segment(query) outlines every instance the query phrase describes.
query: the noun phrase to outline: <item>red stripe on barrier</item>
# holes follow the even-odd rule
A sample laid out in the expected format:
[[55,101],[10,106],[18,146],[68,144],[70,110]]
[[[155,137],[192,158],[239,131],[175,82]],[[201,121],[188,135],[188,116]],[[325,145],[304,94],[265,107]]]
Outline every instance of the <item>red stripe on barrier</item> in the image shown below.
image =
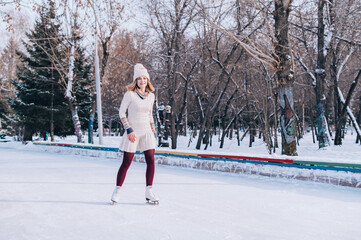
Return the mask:
[[60,143],[52,143],[52,145],[63,146],[70,146],[70,147],[74,145],[70,144]]
[[267,158],[255,157],[245,156],[227,155],[208,154],[198,154],[199,157],[216,158],[235,159],[247,160],[262,161],[272,162],[285,163],[293,163],[293,160],[289,159],[283,159]]

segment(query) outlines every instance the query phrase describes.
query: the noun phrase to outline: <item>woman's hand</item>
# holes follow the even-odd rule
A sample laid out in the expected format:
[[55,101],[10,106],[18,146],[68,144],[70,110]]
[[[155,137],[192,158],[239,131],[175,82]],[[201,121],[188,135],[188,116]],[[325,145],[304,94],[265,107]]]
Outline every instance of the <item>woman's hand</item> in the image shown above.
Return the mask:
[[128,139],[133,143],[135,142],[136,138],[136,136],[134,132],[130,132],[132,133],[127,134]]

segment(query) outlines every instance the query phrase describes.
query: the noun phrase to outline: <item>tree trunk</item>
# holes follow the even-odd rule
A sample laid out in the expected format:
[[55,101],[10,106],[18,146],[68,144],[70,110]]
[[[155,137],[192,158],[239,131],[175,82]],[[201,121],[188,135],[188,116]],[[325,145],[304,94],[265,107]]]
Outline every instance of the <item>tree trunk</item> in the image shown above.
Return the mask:
[[24,127],[23,132],[22,142],[24,143],[28,141],[32,141],[33,132],[31,131],[29,127]]
[[55,141],[54,140],[54,108],[53,110],[54,106],[54,84],[52,81],[52,87],[51,104],[51,117],[50,128],[51,142]]
[[69,99],[69,104],[71,111],[73,123],[75,131],[75,133],[77,137],[77,141],[78,143],[83,142],[83,135],[81,129],[81,125],[79,119],[78,112],[77,108],[76,101],[73,101]]
[[278,97],[276,92],[274,95],[275,102],[274,100],[274,146],[273,150],[274,154],[276,152],[276,148],[280,147],[278,145],[278,136],[277,132],[278,126],[278,116],[277,105],[277,101]]
[[170,106],[168,104],[165,108],[165,113],[164,130],[164,140],[168,140],[168,138],[170,134],[170,128],[171,116],[171,112],[172,110]]
[[210,130],[208,127],[205,132],[205,135],[203,139],[203,144],[205,144],[204,150],[207,150],[209,144],[210,136]]
[[[176,64],[174,63],[175,59],[171,60],[170,60],[173,56],[169,55],[168,66],[168,71],[169,87],[168,91],[169,97],[169,105],[171,108],[170,117],[169,115],[169,120],[171,140],[171,147],[172,149],[176,149],[177,145],[177,133],[175,123],[176,125],[176,115],[175,111],[176,107],[175,96],[175,92],[177,77],[174,73]],[[168,54],[172,54],[174,50],[175,49],[169,49]]]
[[330,145],[330,140],[328,135],[328,131],[327,122],[325,114],[325,104],[326,100],[324,87],[326,74],[325,67],[325,62],[326,62],[324,28],[325,28],[324,19],[324,8],[326,1],[324,0],[319,0],[318,5],[318,47],[317,66],[315,70],[316,84],[316,100],[317,120],[318,140],[319,144],[319,148],[323,148]]
[[204,136],[203,135],[205,131],[206,125],[207,119],[208,121],[209,109],[205,115],[204,120],[205,121],[203,121],[199,131],[199,134],[197,142],[196,149],[198,149],[199,150],[201,146],[202,141]]
[[334,46],[332,48],[330,53],[332,54],[332,61],[330,65],[330,73],[331,81],[333,82],[334,112],[334,121],[335,131],[334,144],[336,145],[340,145],[342,144],[342,140],[341,136],[342,134],[342,130],[340,127],[341,125],[337,122],[345,120],[340,116],[341,110],[342,105],[338,95],[338,90],[339,86],[338,83],[339,79],[338,75],[338,71],[341,71],[343,67],[341,63],[340,69],[338,70],[338,65],[339,60],[338,59],[338,55],[340,55],[340,50],[341,44],[336,42],[333,36],[333,40],[332,42]]
[[75,43],[74,38],[76,37],[73,37],[71,44],[69,58],[68,80],[67,87],[65,94],[65,95],[68,100],[72,116],[72,117],[75,133],[77,137],[77,142],[82,142],[83,140],[83,136],[81,130],[81,125],[79,119],[76,100],[72,93],[74,77],[74,72],[75,52]]
[[275,48],[276,59],[277,63],[275,67],[278,81],[281,112],[280,120],[282,140],[282,154],[293,156],[297,155],[296,138],[296,120],[294,111],[293,90],[293,84],[294,80],[291,57],[291,52],[289,46],[289,37],[288,33],[289,25],[288,19],[291,8],[292,0],[288,1],[284,0],[282,1],[274,1],[275,7],[274,17],[275,21],[275,36],[277,40]]
[[95,93],[92,97],[92,108],[89,116],[88,131],[88,143],[94,144],[93,132],[94,124],[94,120],[96,108],[96,97]]
[[[358,116],[357,121],[359,124],[361,121],[361,97],[360,95],[359,102],[359,112]],[[360,143],[359,142],[361,143],[361,136],[357,134],[356,141],[356,143]],[[358,126],[354,126],[355,128]],[[359,127],[361,127],[360,125]]]
[[335,64],[336,59],[335,52],[333,55],[333,63],[331,66],[331,77],[333,80],[334,86],[334,114],[335,132],[334,145],[340,145],[342,144],[341,133],[341,129],[339,128],[337,123],[340,121],[341,103],[338,96],[338,86],[337,71],[336,62]]
[[229,138],[231,141],[233,137],[234,126],[234,123],[232,123],[231,126]]
[[352,83],[347,96],[346,100],[343,98],[341,90],[338,87],[338,96],[340,100],[340,101],[343,105],[342,109],[340,113],[340,119],[337,123],[337,124],[336,128],[340,128],[345,125],[346,122],[344,114],[347,112],[350,118],[354,125],[356,131],[358,135],[361,135],[360,128],[359,130],[358,124],[356,120],[348,106],[349,102],[350,103],[352,96],[353,93],[361,76],[361,69],[360,69],[357,75]]
[[224,144],[224,142],[226,134],[229,130],[229,128],[232,123],[233,119],[231,121],[225,129],[223,130],[221,138],[220,148],[223,148]]
[[178,130],[176,128],[176,123],[174,122],[176,122],[175,118],[176,116],[174,112],[173,111],[172,109],[171,120],[171,147],[172,149],[176,149],[177,147],[177,140]]
[[240,145],[240,128],[238,124],[239,123],[238,120],[238,115],[236,115],[235,118],[234,122],[236,130],[237,138],[237,143],[239,147]]
[[249,147],[252,147],[252,143],[254,142],[254,125],[252,124],[251,123],[249,132],[250,134],[249,143]]
[[[351,100],[352,95],[357,85],[359,79],[361,75],[361,69],[360,69],[355,79],[352,83],[349,91],[345,103],[344,101],[344,105],[339,113],[338,122],[337,120],[336,127],[337,131],[338,130],[339,134],[338,138],[339,138],[338,146],[342,144],[341,136],[342,138],[342,130],[345,126],[346,124],[346,120],[345,115],[348,105]],[[338,93],[340,92],[338,88]],[[335,146],[336,144],[336,139],[335,141]]]

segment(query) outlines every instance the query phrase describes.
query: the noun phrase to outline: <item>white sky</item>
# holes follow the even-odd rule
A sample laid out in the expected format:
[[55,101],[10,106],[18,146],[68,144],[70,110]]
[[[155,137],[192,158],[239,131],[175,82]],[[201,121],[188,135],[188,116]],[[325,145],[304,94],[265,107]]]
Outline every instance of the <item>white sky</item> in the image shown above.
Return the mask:
[[[13,12],[16,14],[12,14],[14,17],[15,33],[7,32],[6,28],[9,24],[0,21],[0,40],[2,44],[0,46],[0,52],[5,47],[10,36],[17,38],[23,38],[25,30],[17,28],[16,24],[18,16],[21,15],[28,20],[29,29],[35,21],[36,15],[33,10],[34,3],[41,4],[42,0],[22,0],[21,11],[14,11],[15,5],[13,4],[9,4],[6,6],[0,6],[0,12]],[[120,23],[120,29],[126,29],[131,31],[135,31],[139,28],[143,28],[142,21],[144,22],[145,17],[143,16],[141,8],[145,1],[139,0],[117,0],[122,2],[125,6],[124,12],[124,18],[125,22]],[[293,5],[296,6],[300,4],[303,0],[294,0]],[[89,31],[88,36],[90,42],[91,40],[91,31]],[[63,0],[55,0],[59,2]]]
[[[9,24],[2,21],[2,19],[1,18],[0,25],[0,40],[2,44],[0,46],[0,50],[2,50],[7,44],[8,39],[12,36],[16,38],[21,38],[23,30],[19,27],[19,19],[21,22],[25,20],[26,20],[30,23],[34,21],[35,17],[34,13],[32,11],[32,0],[26,0],[28,1],[24,1],[24,3],[21,8],[20,11],[16,10],[15,9],[13,4],[10,4],[6,6],[0,6],[0,12],[2,17],[4,14],[4,12],[9,13],[13,16],[12,24],[14,27],[14,33],[12,32],[7,31],[6,29],[9,25]],[[22,20],[18,18],[21,15],[25,18]]]
[[[21,11],[14,10],[15,6],[12,4],[5,6],[0,6],[0,12],[10,12],[14,18],[12,22],[14,27],[14,33],[7,31],[8,24],[4,22],[0,21],[0,40],[2,44],[0,46],[0,51],[5,47],[8,40],[11,36],[18,38],[23,38],[25,30],[30,30],[36,18],[37,14],[33,11],[33,7],[34,3],[41,4],[42,0],[23,0],[22,2]],[[133,31],[141,27],[140,18],[141,20],[142,16],[138,10],[141,2],[140,0],[123,0],[125,7],[124,12],[124,18],[125,22],[120,23],[120,28],[129,30]],[[29,23],[27,29],[21,29],[17,26],[19,21],[19,16],[23,16]]]

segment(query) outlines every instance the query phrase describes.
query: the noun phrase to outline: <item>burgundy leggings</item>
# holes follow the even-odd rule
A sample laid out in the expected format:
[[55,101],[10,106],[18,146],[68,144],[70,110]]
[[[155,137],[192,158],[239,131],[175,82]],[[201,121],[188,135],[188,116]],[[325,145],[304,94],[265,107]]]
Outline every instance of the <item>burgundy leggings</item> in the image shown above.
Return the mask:
[[[153,182],[154,174],[155,170],[154,157],[155,149],[149,149],[151,150],[144,151],[145,158],[147,166],[146,173],[146,186],[151,186]],[[117,180],[116,185],[118,186],[122,186],[128,169],[131,164],[132,160],[134,156],[134,153],[126,152],[124,152],[123,157],[123,161],[119,169],[117,176]]]

